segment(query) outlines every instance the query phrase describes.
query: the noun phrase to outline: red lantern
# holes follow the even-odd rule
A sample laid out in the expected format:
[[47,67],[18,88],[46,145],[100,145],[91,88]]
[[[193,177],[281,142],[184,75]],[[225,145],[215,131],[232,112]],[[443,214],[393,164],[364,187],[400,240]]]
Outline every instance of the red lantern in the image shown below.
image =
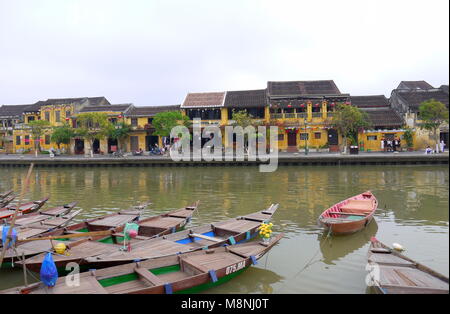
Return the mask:
[[289,103],[288,108],[291,108],[293,106],[290,104]]
[[68,117],[66,117],[65,120],[68,121],[71,119]]
[[119,120],[121,117],[122,119],[122,115],[118,115]]
[[316,102],[315,107],[319,107],[319,104],[317,103]]
[[301,104],[300,107],[303,108],[306,106],[303,104]]
[[332,104],[331,102],[331,106],[334,107],[335,105],[334,101]]

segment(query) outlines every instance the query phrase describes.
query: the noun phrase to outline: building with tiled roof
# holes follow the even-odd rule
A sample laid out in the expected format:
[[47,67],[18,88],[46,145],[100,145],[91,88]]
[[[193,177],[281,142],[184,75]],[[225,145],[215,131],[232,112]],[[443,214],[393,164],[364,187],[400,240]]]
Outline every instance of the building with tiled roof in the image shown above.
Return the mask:
[[181,105],[181,109],[200,108],[223,107],[225,99],[226,93],[224,92],[207,92],[203,93],[188,93],[185,99]]
[[396,88],[399,90],[426,90],[433,89],[434,87],[426,81],[422,80],[423,81],[401,81],[398,87]]
[[130,109],[126,111],[125,116],[132,118],[145,117],[152,117],[158,113],[163,112],[173,111],[177,111],[180,110],[180,105],[169,105],[167,106],[133,106],[129,108]]
[[[425,148],[427,145],[434,146],[434,141],[430,132],[421,128],[422,122],[419,117],[420,107],[424,102],[433,99],[442,103],[448,108],[449,106],[449,96],[448,91],[446,92],[445,87],[434,88],[426,82],[423,86],[419,85],[414,89],[407,89],[399,85],[400,88],[394,89],[391,94],[390,101],[392,108],[398,112],[403,118],[407,126],[415,129],[418,143],[417,148]],[[448,146],[448,125],[442,125],[440,131],[441,138]]]
[[125,104],[103,105],[101,106],[97,105],[93,105],[85,106],[79,110],[80,113],[95,112],[107,112],[120,113],[124,113],[132,107],[132,103],[127,103],[129,104]]
[[404,124],[402,117],[394,110],[390,107],[389,100],[383,95],[371,95],[367,96],[351,96],[351,103],[362,110],[367,113],[372,127],[374,129],[389,129],[396,128],[401,129]]

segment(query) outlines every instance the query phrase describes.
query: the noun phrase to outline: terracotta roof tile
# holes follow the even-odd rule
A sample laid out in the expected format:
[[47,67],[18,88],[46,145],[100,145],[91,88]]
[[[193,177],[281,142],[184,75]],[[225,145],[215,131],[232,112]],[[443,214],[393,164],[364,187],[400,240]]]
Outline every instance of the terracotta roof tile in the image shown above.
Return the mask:
[[181,108],[197,108],[218,107],[223,107],[225,98],[226,92],[210,92],[208,93],[188,93],[182,105],[181,104]]

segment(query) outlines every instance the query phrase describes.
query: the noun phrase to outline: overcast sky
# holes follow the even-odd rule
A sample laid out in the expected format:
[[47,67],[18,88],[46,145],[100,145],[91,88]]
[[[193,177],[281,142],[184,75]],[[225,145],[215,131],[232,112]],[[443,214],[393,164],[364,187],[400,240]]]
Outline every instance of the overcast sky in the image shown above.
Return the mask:
[[449,83],[449,0],[336,1],[232,0],[126,0],[78,0],[0,0],[0,104],[26,104],[49,98],[59,98],[89,96],[105,96],[113,103],[133,103],[137,105],[168,105],[181,103],[188,92],[239,90],[265,88],[268,81],[333,79],[341,91],[355,95],[382,94],[388,96],[401,80],[425,80],[436,87]]

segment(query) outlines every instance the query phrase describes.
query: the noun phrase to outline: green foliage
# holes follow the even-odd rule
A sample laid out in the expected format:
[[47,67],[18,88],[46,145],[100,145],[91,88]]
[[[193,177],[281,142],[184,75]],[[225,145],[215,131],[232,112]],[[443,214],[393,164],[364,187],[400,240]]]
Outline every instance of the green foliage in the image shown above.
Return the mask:
[[436,144],[440,143],[439,142],[439,136],[438,131],[441,125],[449,122],[449,112],[447,107],[442,103],[434,99],[430,99],[422,103],[419,108],[419,118],[424,122],[419,126],[422,128],[433,132],[435,139]]
[[179,111],[171,111],[167,112],[162,112],[155,115],[153,119],[152,124],[155,129],[154,135],[157,135],[162,137],[166,137],[170,136],[170,132],[175,126],[182,125],[189,127],[189,117],[185,116]]
[[61,144],[69,144],[71,139],[74,137],[74,132],[72,128],[67,124],[62,125],[64,126],[54,127],[53,130],[51,137],[51,141],[57,143],[58,147],[59,148]]
[[332,127],[338,130],[343,136],[348,137],[357,134],[359,130],[370,127],[370,124],[367,113],[354,106],[348,105],[338,105],[337,109],[334,114],[333,119],[331,123]]
[[31,134],[32,134],[34,139],[38,139],[39,138],[44,134],[45,130],[49,128],[50,126],[50,122],[43,120],[36,120],[28,123],[28,124],[31,129]]
[[412,146],[413,148],[413,131],[409,128],[407,128],[404,133],[403,136],[403,137],[407,144],[407,147],[411,148]]
[[111,125],[106,114],[94,112],[95,113],[82,113],[77,116],[77,128],[74,135],[79,136],[91,141],[103,139],[107,135]]
[[45,134],[46,130],[50,127],[50,122],[45,120],[34,120],[36,121],[32,121],[28,124],[31,129],[31,133],[33,137],[35,145],[35,153],[37,157],[37,153],[39,149],[40,151],[40,142],[39,140],[41,136]]
[[363,129],[371,127],[368,117],[367,113],[354,106],[341,104],[337,106],[335,113],[331,122],[331,126],[336,129],[344,138],[343,144],[346,145],[347,143],[347,138],[350,138],[352,145],[357,145],[357,136],[359,131]]
[[119,140],[120,140],[127,137],[129,134],[131,130],[131,126],[123,122],[122,123],[112,124],[108,125],[107,132],[106,136],[112,139]]
[[232,120],[234,120],[235,121],[233,125],[236,126],[240,126],[245,129],[248,125],[249,126],[256,124],[252,121],[253,118],[254,117],[246,112],[248,111],[242,110],[237,111],[233,109],[232,114]]
[[431,99],[422,103],[419,108],[419,116],[422,121],[421,128],[433,131],[441,126],[444,122],[448,123],[449,119],[449,112],[447,107],[442,103],[433,99]]

